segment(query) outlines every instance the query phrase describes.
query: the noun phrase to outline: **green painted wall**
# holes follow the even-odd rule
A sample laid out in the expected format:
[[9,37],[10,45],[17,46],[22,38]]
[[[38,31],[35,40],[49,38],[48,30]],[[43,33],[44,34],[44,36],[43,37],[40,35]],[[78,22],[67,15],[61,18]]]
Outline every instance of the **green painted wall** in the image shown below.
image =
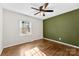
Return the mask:
[[[62,14],[48,19],[44,20],[43,23],[44,27],[43,25],[44,28],[42,29],[44,29],[43,34],[44,32],[44,37],[47,38],[52,39],[63,42],[74,45],[79,46],[79,9],[66,13]],[[61,37],[61,40],[59,40],[59,37]]]

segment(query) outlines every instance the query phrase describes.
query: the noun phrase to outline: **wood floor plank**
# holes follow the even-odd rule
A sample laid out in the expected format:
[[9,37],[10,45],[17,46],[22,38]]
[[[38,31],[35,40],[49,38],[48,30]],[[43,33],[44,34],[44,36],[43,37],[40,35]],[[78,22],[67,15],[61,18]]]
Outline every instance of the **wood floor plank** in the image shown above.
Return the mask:
[[42,39],[41,40],[37,40],[32,42],[22,44],[10,47],[4,49],[1,55],[2,56],[79,56],[79,49],[74,48],[67,46],[57,43],[46,40]]

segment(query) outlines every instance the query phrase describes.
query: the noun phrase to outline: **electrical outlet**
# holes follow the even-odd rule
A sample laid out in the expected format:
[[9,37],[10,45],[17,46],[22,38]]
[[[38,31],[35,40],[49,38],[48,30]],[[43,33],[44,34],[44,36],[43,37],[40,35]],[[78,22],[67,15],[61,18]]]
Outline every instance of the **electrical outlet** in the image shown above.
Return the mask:
[[61,40],[61,37],[59,37],[59,40]]

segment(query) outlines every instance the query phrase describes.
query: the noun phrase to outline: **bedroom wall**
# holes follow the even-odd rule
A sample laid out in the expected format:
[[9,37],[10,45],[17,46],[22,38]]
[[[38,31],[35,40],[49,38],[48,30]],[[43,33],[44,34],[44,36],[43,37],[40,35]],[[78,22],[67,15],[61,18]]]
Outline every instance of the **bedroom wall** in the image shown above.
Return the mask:
[[[4,48],[7,47],[9,47],[15,45],[24,43],[29,42],[35,40],[37,40],[43,38],[43,21],[29,16],[18,13],[14,12],[4,9],[3,12],[4,19],[3,20],[4,24],[3,27],[4,25],[3,29],[4,31],[3,35],[4,33],[3,37],[3,41],[4,45],[3,44]],[[32,34],[31,35],[21,36],[20,35],[19,29],[20,31],[19,26],[19,21],[23,19],[24,20],[30,21],[32,25]]]
[[2,44],[3,36],[3,24],[2,26],[3,22],[3,16],[2,12],[3,14],[1,3],[0,6],[0,55],[3,49],[2,45],[3,46]]
[[49,39],[58,41],[63,42],[77,46],[79,46],[79,9],[66,13],[60,15],[47,19],[46,18],[43,22],[44,27],[43,25],[44,28],[43,29],[44,33],[43,31],[44,34],[45,39],[46,38],[50,38]]

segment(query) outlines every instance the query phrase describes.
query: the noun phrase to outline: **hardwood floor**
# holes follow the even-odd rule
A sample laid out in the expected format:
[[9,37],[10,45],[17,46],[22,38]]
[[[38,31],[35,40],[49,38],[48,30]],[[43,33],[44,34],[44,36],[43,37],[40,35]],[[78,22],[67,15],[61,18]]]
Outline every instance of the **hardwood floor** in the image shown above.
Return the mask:
[[79,49],[74,48],[63,45],[53,42],[47,40],[41,39],[42,40],[38,40],[31,42],[18,45],[7,48],[4,49],[1,55],[2,56],[79,56]]

